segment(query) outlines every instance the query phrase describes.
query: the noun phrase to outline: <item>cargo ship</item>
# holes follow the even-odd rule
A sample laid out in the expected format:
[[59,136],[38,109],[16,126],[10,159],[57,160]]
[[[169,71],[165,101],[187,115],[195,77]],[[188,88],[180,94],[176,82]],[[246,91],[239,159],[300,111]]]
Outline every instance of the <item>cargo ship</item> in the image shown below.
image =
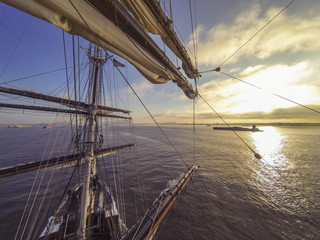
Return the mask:
[[239,131],[247,131],[256,132],[260,132],[264,131],[259,129],[259,127],[258,129],[254,123],[252,126],[252,128],[238,127],[239,126],[229,127],[231,126],[225,127],[213,127],[213,130],[224,130]]

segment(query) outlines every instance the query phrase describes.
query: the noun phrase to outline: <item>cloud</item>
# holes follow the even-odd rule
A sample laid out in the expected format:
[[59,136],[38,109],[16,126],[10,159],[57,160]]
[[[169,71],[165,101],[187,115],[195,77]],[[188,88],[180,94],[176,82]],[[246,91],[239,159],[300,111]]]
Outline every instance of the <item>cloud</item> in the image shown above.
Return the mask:
[[[221,117],[227,122],[231,124],[234,123],[257,123],[288,122],[286,123],[293,122],[319,123],[319,113],[300,106],[294,106],[296,107],[284,108],[276,108],[269,112],[257,111],[242,113],[234,113],[218,112]],[[174,111],[171,110],[154,115],[158,122],[167,122],[188,123],[192,123],[193,113],[190,111]],[[213,111],[205,112],[199,112],[197,107],[196,116],[196,123],[224,123]],[[317,110],[315,111],[320,111],[320,100],[317,105],[308,105],[308,107]]]
[[144,79],[139,79],[141,80],[136,81],[133,83],[131,85],[134,90],[138,95],[140,97],[144,97],[149,94],[153,90],[154,86],[154,85]]
[[[231,58],[228,63],[236,62],[242,56],[254,56],[261,59],[265,59],[277,53],[305,51],[315,51],[320,49],[320,31],[320,16],[311,17],[307,18],[296,15],[288,15],[287,12],[282,12],[276,19],[254,38],[242,49]],[[198,45],[199,64],[206,66],[218,66],[239,48],[243,44],[248,40],[282,9],[278,8],[270,8],[263,14],[261,14],[262,11],[259,4],[253,4],[251,8],[246,11],[239,14],[232,23],[221,23],[208,30],[205,26],[201,26],[197,29],[199,42]]]
[[[254,112],[271,112],[277,108],[293,107],[299,104],[313,104],[320,101],[320,92],[318,88],[306,81],[316,72],[308,62],[302,62],[292,65],[282,65],[280,64],[271,66],[259,65],[247,68],[240,72],[238,79],[242,79],[243,83],[234,79],[220,80],[212,80],[199,86],[199,92],[207,102],[209,102],[216,111],[228,114],[238,114]],[[200,105],[198,109],[202,112],[210,112],[208,105],[201,101]]]
[[[224,116],[230,122],[244,122],[281,121],[318,121],[312,112],[300,107],[296,103],[319,106],[320,101],[320,90],[317,80],[319,65],[315,55],[311,58],[311,53],[320,50],[319,32],[320,26],[320,16],[316,14],[310,14],[292,13],[295,11],[284,11],[269,25],[228,61],[228,73],[257,87],[255,87],[217,73],[213,74],[204,74],[204,78],[198,84],[199,93],[216,111]],[[209,28],[204,25],[199,26],[197,30],[198,36],[198,62],[201,68],[210,67],[214,68],[218,66],[232,54],[258,31],[271,19],[283,9],[272,7],[265,10],[261,8],[260,4],[256,3],[236,16],[232,22],[223,22]],[[160,121],[192,122],[192,103],[186,103],[186,97],[179,91],[171,92],[166,96],[156,90],[157,86],[153,90],[152,98],[163,96],[161,101],[171,101],[170,110],[162,107],[155,117]],[[199,98],[196,105],[197,119],[203,122],[209,122],[213,119],[219,120],[206,103]],[[252,60],[259,63],[250,66]],[[293,102],[283,99],[285,98],[293,100]],[[244,64],[248,66],[243,69]]]
[[[131,85],[140,98],[144,99],[144,98],[149,100],[147,101],[153,101],[157,100],[164,101],[162,100],[168,101],[168,99],[175,100],[179,99],[181,100],[185,100],[186,98],[182,90],[176,86],[177,85],[172,82],[171,82],[164,84],[153,84],[144,78],[142,78],[131,84]],[[128,86],[126,89],[127,92],[132,92],[130,88]]]
[[[239,123],[244,122],[248,123],[253,122],[259,123],[274,122],[315,122],[319,123],[318,115],[319,114],[315,112],[300,106],[297,106],[289,108],[276,108],[269,112],[257,111],[237,114],[229,113],[224,113],[220,115],[228,122],[237,122]],[[218,117],[211,113],[202,113],[197,115],[197,119],[206,119],[208,122],[213,121],[218,122],[222,122]],[[320,101],[317,105],[309,105],[308,107],[320,111]]]

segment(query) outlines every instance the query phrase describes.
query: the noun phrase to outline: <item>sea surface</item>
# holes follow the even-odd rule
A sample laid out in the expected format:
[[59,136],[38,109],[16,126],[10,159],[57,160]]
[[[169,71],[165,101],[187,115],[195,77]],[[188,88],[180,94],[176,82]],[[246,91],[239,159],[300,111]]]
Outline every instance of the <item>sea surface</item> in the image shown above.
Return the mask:
[[[176,178],[194,163],[200,167],[169,213],[158,230],[155,239],[265,239],[320,239],[320,127],[314,126],[300,127],[259,127],[264,132],[239,132],[240,139],[231,131],[212,130],[212,126],[195,126],[195,132],[191,126],[162,126],[166,138],[156,126],[138,126],[130,129],[118,126],[119,135],[112,130],[105,134],[117,140],[103,141],[105,145],[134,142],[136,147],[111,156],[98,168],[110,179],[112,187],[121,185],[123,196],[119,208],[120,213],[124,212],[127,226],[132,226],[165,188],[168,181]],[[69,141],[64,139],[64,134],[55,132],[56,128],[44,129],[38,125],[25,128],[10,128],[0,125],[0,168],[50,158],[62,152],[68,152]],[[35,173],[31,172],[11,177],[0,179],[0,240],[14,239],[27,198],[34,183],[35,174],[39,178],[43,171]],[[44,175],[47,181],[53,181],[54,193],[62,193],[72,171],[65,171],[58,177],[53,170],[48,170]],[[37,214],[45,220],[50,212],[49,207],[47,212],[42,210],[31,214]],[[252,151],[259,153],[263,159],[256,159]],[[48,190],[42,187],[38,191],[52,193],[52,188]],[[40,229],[44,226],[38,222],[32,227]],[[56,134],[51,143],[46,140]],[[110,169],[115,169],[116,175],[112,175]],[[112,181],[121,175],[121,180]],[[58,150],[51,150],[52,145]],[[115,190],[117,199],[119,193]],[[46,155],[42,154],[46,149]]]

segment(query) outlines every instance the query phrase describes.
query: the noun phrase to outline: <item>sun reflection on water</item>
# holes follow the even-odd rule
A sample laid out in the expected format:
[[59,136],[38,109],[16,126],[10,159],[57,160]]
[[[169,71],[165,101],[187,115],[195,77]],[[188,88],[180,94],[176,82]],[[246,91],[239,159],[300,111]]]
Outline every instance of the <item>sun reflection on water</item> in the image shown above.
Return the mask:
[[293,168],[293,166],[289,159],[286,156],[284,149],[287,141],[287,137],[280,132],[274,127],[264,127],[262,132],[256,133],[254,132],[251,134],[252,142],[256,152],[257,152],[262,156],[261,160],[256,161],[252,168],[255,173],[251,180],[253,184],[258,184],[260,190],[265,190],[270,197],[274,197],[279,198],[283,194],[285,195],[286,190],[282,186],[284,182],[283,176],[291,169]]
[[253,144],[257,152],[261,155],[263,160],[265,161],[273,167],[277,168],[281,168],[285,167],[289,163],[288,162],[284,153],[283,154],[283,149],[285,138],[276,128],[272,127],[265,127],[263,132],[256,134],[258,133],[252,133],[251,137],[253,141]]

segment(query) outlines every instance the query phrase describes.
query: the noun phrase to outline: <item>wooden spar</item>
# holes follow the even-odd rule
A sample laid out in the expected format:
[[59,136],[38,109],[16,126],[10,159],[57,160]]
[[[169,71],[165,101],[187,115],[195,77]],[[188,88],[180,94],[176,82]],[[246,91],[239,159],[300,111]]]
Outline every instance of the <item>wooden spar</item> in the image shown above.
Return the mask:
[[[150,230],[146,239],[150,239],[153,235],[162,221],[163,219],[172,207],[176,200],[187,184],[188,183],[197,167],[198,166],[193,166],[187,173],[181,181],[181,186],[179,188],[178,186],[178,191],[171,200],[168,204],[164,211],[163,211],[161,215]],[[180,182],[179,184],[176,186],[180,185]],[[169,192],[168,194],[170,194]]]
[[118,0],[85,0],[62,1],[16,0],[0,0],[8,5],[30,14],[38,18],[53,24],[58,27],[71,34],[78,35],[97,45],[101,46],[119,56],[124,58],[137,68],[145,78],[153,83],[158,84],[166,83],[171,80],[177,84],[184,92],[188,98],[193,99],[197,96],[197,92],[161,49],[135,20],[129,12],[122,6]]
[[[148,7],[148,8],[152,13],[157,21],[161,26],[166,34],[166,35],[161,37],[166,44],[182,61],[182,66],[185,71],[185,72],[189,78],[194,78],[199,77],[199,75],[198,71],[193,64],[185,48],[182,44],[176,33],[173,29],[169,19],[168,18],[165,14],[158,1],[154,0],[143,0],[143,1]],[[160,18],[161,20],[158,19]]]
[[95,7],[96,11],[100,13],[112,22],[116,22],[121,31],[125,33],[146,50],[154,56],[156,57],[156,59],[169,69],[173,74],[182,75],[177,69],[153,40],[148,35],[132,17],[127,11],[119,2],[112,0],[101,1],[99,0],[88,0],[93,7]]
[[[83,115],[88,115],[88,113],[80,110],[63,109],[59,108],[44,107],[38,106],[33,106],[14,104],[0,103],[0,109],[1,107],[6,108],[10,108],[28,110],[42,111],[49,112],[66,113]],[[98,111],[96,115],[97,116],[112,118],[117,118],[122,119],[133,120],[131,119],[133,118],[129,117],[114,115]]]
[[[45,168],[52,167],[64,164],[75,162],[84,157],[84,154],[74,154],[70,155],[64,156],[57,158],[53,158],[48,160],[30,163],[25,164],[11,167],[5,168],[0,169],[0,179],[3,178],[20,174],[32,171],[39,169],[43,169]],[[116,151],[128,148],[134,147],[136,145],[134,144],[125,144],[127,145],[122,145],[114,147],[105,148],[98,150],[94,151],[95,156],[100,157],[111,153],[115,153]]]
[[[10,88],[0,87],[0,92],[15,95],[22,96],[35,99],[39,99],[47,101],[52,102],[70,107],[80,109],[86,111],[87,111],[89,105],[85,103],[77,101],[61,98],[47,95],[31,91],[22,90],[14,89]],[[99,110],[104,110],[112,112],[121,112],[127,114],[131,113],[129,112],[131,111],[120,109],[98,105],[95,107]]]
[[168,190],[164,190],[158,198],[153,204],[152,206],[147,212],[144,217],[137,222],[126,234],[121,240],[128,240],[133,238],[138,239],[151,239],[156,230],[163,219],[169,211],[178,197],[181,193],[198,167],[194,165],[188,169],[180,179],[178,183],[177,183]]
[[[166,82],[171,79],[183,90],[185,94],[188,98],[193,99],[197,96],[197,93],[193,87],[166,55],[152,39],[141,27],[133,18],[129,12],[117,1],[111,0],[99,1],[101,0],[87,0],[95,9],[98,12],[112,22],[114,22],[121,30],[124,33],[140,46],[147,52],[151,54],[162,66],[164,66],[169,75],[167,78]],[[156,83],[146,75],[136,66],[139,71],[151,82]]]
[[165,44],[167,45],[182,62],[182,66],[186,73],[189,78],[194,78],[199,77],[198,71],[195,67],[190,58],[185,48],[178,37],[172,26],[172,20],[167,17],[160,5],[159,1],[153,0],[138,0],[134,1],[128,0],[121,0],[121,2],[132,14],[135,18],[137,22],[144,27],[147,31],[151,33],[160,35]]

